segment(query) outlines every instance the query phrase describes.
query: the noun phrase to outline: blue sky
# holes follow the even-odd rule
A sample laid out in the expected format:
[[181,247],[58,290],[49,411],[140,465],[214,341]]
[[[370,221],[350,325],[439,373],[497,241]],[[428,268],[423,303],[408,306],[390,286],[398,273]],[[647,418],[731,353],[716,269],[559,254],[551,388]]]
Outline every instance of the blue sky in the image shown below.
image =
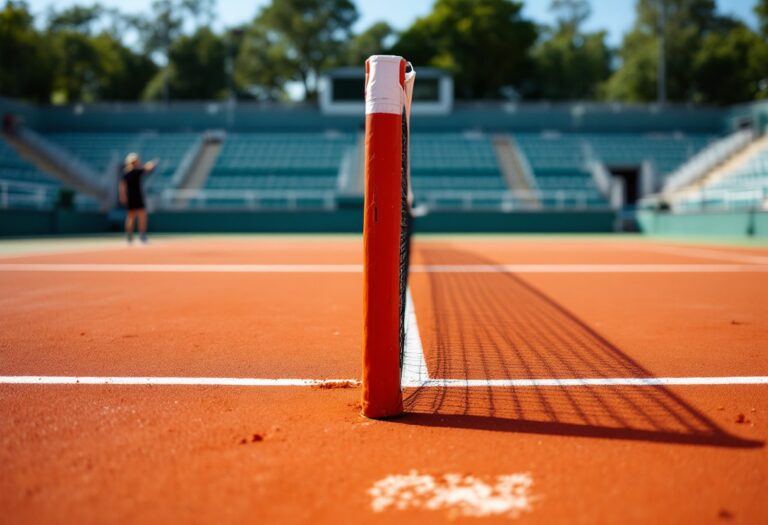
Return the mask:
[[[434,0],[355,0],[361,16],[356,28],[360,31],[375,21],[384,20],[399,29],[405,28],[416,18],[429,12]],[[633,23],[635,0],[591,0],[593,14],[586,24],[588,29],[607,29],[609,33],[609,40],[612,45],[619,45],[622,35]],[[218,0],[218,26],[234,25],[250,19],[270,0]],[[755,26],[755,18],[752,10],[755,0],[718,0],[719,9],[723,12],[735,15],[745,20],[751,25]],[[549,0],[526,0],[525,5],[525,14],[537,21],[545,23],[550,22],[552,18],[548,12]],[[148,10],[152,0],[100,0],[101,4],[117,7],[126,12],[139,12]],[[76,4],[90,4],[94,0],[27,0],[35,13],[43,13],[51,4],[60,7]]]

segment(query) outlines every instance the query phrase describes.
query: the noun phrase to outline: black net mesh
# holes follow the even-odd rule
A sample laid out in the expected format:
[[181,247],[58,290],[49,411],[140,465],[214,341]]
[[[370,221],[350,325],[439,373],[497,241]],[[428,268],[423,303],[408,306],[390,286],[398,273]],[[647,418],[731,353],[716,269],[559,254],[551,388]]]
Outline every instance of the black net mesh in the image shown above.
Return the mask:
[[403,111],[402,128],[402,153],[401,176],[401,221],[400,244],[399,306],[400,324],[400,367],[403,371],[404,356],[406,341],[406,308],[409,264],[410,260],[410,247],[412,228],[412,218],[408,196],[409,190],[409,179],[408,175],[409,169],[409,134],[407,114]]

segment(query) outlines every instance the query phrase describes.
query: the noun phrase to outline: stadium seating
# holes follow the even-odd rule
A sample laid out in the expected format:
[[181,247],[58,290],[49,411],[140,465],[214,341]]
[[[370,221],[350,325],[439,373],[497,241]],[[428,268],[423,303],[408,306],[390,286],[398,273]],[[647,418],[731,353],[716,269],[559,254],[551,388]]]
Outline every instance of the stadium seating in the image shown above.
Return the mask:
[[638,166],[644,161],[650,161],[657,172],[663,177],[667,176],[682,164],[712,141],[715,137],[708,135],[695,134],[691,135],[677,134],[640,135],[632,134],[612,133],[614,134],[582,134],[578,136],[585,141],[595,156],[605,164],[611,166]]
[[768,145],[761,150],[745,164],[727,175],[708,184],[701,191],[685,197],[679,205],[684,209],[695,209],[703,207],[720,209],[724,208],[731,209],[763,207],[768,200]]
[[411,137],[411,179],[414,196],[417,202],[439,203],[444,206],[460,207],[465,205],[469,198],[473,207],[498,206],[504,192],[508,189],[502,178],[491,140],[485,135],[474,133],[414,133]]
[[542,191],[541,203],[546,207],[574,206],[583,207],[602,207],[607,205],[606,199],[599,191],[586,167],[585,139],[577,135],[543,134],[514,134],[514,139],[530,164],[538,189]]
[[0,139],[0,179],[29,183],[59,186],[58,181],[42,172],[33,165],[18,155],[18,153],[9,145],[4,140]]
[[[328,195],[335,191],[339,169],[345,152],[355,145],[356,138],[355,134],[323,133],[232,133],[227,135],[217,160],[205,184],[205,190],[251,191],[251,199],[257,199],[260,207],[302,206],[307,207],[327,205]],[[208,199],[208,204],[214,206],[238,205],[242,200],[228,199]]]
[[606,199],[597,188],[587,167],[589,158],[599,160],[609,167],[640,167],[644,161],[651,162],[655,170],[663,177],[674,171],[677,167],[698,151],[705,147],[712,137],[708,135],[696,134],[651,135],[611,133],[516,133],[514,138],[522,152],[527,158],[535,177],[535,182],[543,193],[542,203],[546,206],[578,205],[599,206],[606,205]]
[[47,139],[62,147],[92,166],[97,172],[105,174],[111,163],[116,161],[121,165],[124,158],[129,152],[137,152],[144,161],[156,158],[161,160],[156,170],[148,180],[147,186],[150,191],[167,187],[176,169],[199,135],[194,133],[55,133],[46,135]]
[[57,198],[60,186],[59,181],[47,175],[39,170],[33,165],[18,155],[16,151],[2,139],[0,139],[0,207],[18,207],[47,208],[53,206]]

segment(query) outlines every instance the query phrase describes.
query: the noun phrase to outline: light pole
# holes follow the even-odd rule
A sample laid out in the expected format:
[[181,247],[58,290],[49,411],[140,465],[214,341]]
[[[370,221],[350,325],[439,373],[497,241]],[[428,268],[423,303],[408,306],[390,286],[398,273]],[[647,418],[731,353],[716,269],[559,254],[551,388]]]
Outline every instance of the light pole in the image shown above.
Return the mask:
[[657,5],[658,9],[658,60],[657,83],[657,103],[661,106],[665,105],[667,100],[666,73],[666,40],[665,36],[666,30],[666,21],[664,0],[658,0]]

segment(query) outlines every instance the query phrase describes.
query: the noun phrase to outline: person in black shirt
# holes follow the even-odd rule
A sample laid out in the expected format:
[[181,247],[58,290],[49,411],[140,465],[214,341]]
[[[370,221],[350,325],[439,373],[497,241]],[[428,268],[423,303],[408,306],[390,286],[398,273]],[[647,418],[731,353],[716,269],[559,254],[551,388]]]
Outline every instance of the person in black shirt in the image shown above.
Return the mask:
[[127,211],[125,222],[125,228],[127,239],[130,244],[133,240],[134,222],[137,216],[140,238],[143,243],[147,242],[146,232],[147,228],[147,216],[142,185],[142,179],[154,170],[158,161],[149,161],[142,166],[139,157],[136,153],[129,153],[125,160],[125,164],[119,187],[119,195],[121,204],[126,207]]

